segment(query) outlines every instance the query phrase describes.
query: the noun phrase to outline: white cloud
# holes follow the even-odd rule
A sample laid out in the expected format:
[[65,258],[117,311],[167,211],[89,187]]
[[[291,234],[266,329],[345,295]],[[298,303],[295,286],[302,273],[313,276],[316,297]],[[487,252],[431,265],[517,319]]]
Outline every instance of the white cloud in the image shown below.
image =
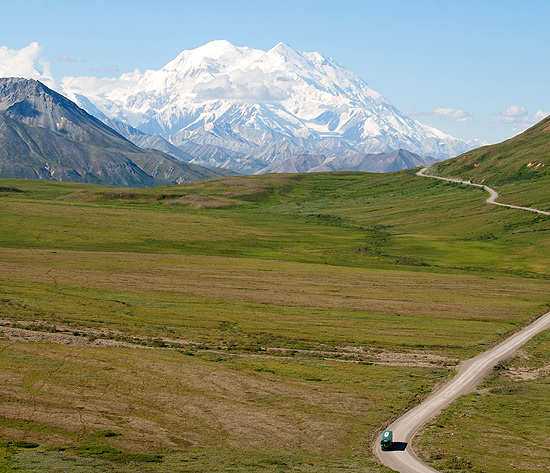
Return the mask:
[[203,100],[216,99],[227,99],[257,101],[267,101],[273,99],[268,88],[264,84],[258,83],[235,83],[226,77],[222,77],[206,83],[199,83],[191,90],[198,96],[196,97]]
[[525,123],[528,119],[528,113],[526,109],[522,107],[515,105],[511,105],[505,110],[499,114],[495,118],[499,121],[507,123]]
[[39,80],[51,87],[55,85],[54,80],[50,73],[50,63],[40,56],[42,52],[42,47],[36,42],[32,42],[27,46],[18,50],[10,49],[5,46],[0,46],[0,77],[20,77]]
[[284,100],[288,97],[288,88],[291,84],[280,80],[280,77],[276,77],[271,74],[267,74],[257,69],[244,71],[240,70],[234,70],[229,73],[216,78],[208,82],[199,82],[193,87],[192,92],[195,93],[198,99],[206,100],[213,99],[227,99],[247,102],[260,102]]
[[511,105],[505,110],[494,117],[495,120],[507,124],[511,125],[514,131],[522,131],[528,127],[531,126],[540,121],[550,114],[541,110],[536,111],[533,115],[530,115],[527,110],[523,107],[515,105]]
[[60,62],[77,62],[77,60],[73,58],[66,54],[61,54],[63,55],[58,56],[57,60]]
[[116,65],[110,65],[105,68],[106,72],[112,73],[116,73],[120,72],[120,68]]
[[550,113],[549,112],[545,112],[541,110],[539,110],[533,115],[534,123],[536,123],[542,120],[548,116],[550,115]]
[[61,87],[65,90],[71,90],[77,93],[81,93],[85,95],[98,96],[104,95],[115,90],[125,90],[130,89],[135,86],[142,75],[137,68],[135,71],[123,74],[116,78],[101,78],[93,76],[82,76],[78,77],[66,76],[61,80]]
[[447,108],[437,108],[430,112],[424,113],[427,115],[433,115],[456,122],[463,123],[472,121],[473,117],[467,112],[461,109]]

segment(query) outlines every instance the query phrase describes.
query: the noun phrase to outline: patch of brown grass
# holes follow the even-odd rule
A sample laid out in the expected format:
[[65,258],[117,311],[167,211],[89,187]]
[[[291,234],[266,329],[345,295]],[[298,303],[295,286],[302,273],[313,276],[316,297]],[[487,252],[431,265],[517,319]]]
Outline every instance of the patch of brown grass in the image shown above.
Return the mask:
[[235,206],[237,204],[233,201],[229,201],[221,198],[211,196],[203,195],[187,195],[177,199],[172,199],[165,201],[165,205],[179,205],[188,206],[192,207],[196,209],[211,209],[226,208]]
[[67,195],[61,196],[56,198],[57,201],[65,201],[86,202],[90,202],[98,200],[100,197],[97,192],[92,192],[87,189],[80,189],[76,191]]
[[[351,384],[347,387],[312,382],[197,360],[174,352],[105,348],[68,347],[44,344],[7,344],[0,341],[0,438],[21,439],[70,445],[98,430],[109,430],[121,435],[107,439],[112,446],[142,452],[174,451],[191,448],[244,448],[254,450],[302,450],[327,454],[338,454],[347,449],[346,440],[358,426],[357,419],[371,417],[384,392],[362,393]],[[382,377],[366,368],[358,367],[354,370],[357,382],[365,382],[364,375]],[[259,369],[263,361],[256,361]]]
[[97,347],[153,349],[161,350],[170,349],[190,349],[195,354],[214,354],[250,358],[275,359],[292,359],[296,356],[303,358],[307,357],[349,363],[364,363],[391,366],[402,366],[432,368],[445,368],[455,365],[459,360],[419,351],[395,352],[379,349],[375,350],[364,347],[335,347],[331,350],[317,350],[293,349],[268,346],[261,347],[260,354],[242,353],[238,347],[229,348],[219,341],[208,344],[174,338],[158,337],[130,336],[122,332],[113,330],[86,329],[56,324],[55,326],[41,321],[33,322],[0,320],[0,339],[11,342],[22,343],[44,342],[81,347]]

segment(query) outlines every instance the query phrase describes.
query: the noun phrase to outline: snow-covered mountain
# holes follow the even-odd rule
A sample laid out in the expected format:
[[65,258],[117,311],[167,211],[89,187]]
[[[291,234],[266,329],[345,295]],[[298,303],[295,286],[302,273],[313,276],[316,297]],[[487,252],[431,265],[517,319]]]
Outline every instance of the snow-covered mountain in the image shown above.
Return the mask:
[[150,135],[160,135],[173,145],[194,157],[192,162],[208,166],[221,166],[244,172],[256,172],[277,160],[306,153],[337,157],[360,153],[385,153],[400,149],[441,159],[457,155],[474,146],[406,117],[381,95],[372,89],[359,77],[318,52],[299,52],[283,42],[266,52],[245,47],[237,47],[225,40],[211,42],[197,49],[184,51],[160,70],[123,74],[119,79],[65,78],[60,85],[66,95],[98,118],[115,120],[132,126]]

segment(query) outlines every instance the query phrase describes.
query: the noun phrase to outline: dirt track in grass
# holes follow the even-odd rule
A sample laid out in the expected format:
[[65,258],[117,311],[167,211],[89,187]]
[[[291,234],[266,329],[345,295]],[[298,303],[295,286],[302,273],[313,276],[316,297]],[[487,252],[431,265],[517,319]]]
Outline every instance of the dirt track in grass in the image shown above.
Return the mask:
[[[213,344],[208,349],[194,341],[162,337],[154,338],[139,336],[130,336],[117,331],[104,331],[92,329],[85,330],[74,327],[54,325],[38,322],[0,320],[0,340],[17,343],[34,343],[45,342],[71,346],[86,347],[134,348],[139,349],[161,350],[172,349],[189,349],[191,346],[196,353],[215,353],[233,356],[255,358],[280,358],[313,357],[329,360],[351,363],[364,363],[391,366],[401,366],[443,368],[454,366],[459,360],[423,352],[392,352],[380,350],[373,350],[363,347],[338,347],[334,350],[326,351],[318,350],[288,349],[276,347],[260,347],[260,353],[241,353],[224,349],[222,344]],[[124,338],[132,341],[120,340]]]

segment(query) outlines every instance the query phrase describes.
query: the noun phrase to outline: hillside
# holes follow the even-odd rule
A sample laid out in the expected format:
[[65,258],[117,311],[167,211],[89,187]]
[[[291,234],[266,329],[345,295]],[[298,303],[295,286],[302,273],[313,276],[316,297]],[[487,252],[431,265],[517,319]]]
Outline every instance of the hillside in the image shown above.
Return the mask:
[[83,110],[66,98],[36,81],[16,78],[0,79],[0,177],[56,180],[102,184],[106,185],[136,187],[178,183],[227,175],[228,171],[217,171],[182,162],[160,151],[141,149]]
[[478,183],[483,183],[496,188],[508,199],[513,199],[508,203],[526,203],[550,206],[550,194],[547,190],[550,183],[550,116],[543,120],[524,132],[510,139],[498,144],[483,147],[470,151],[455,158],[438,163],[431,166],[430,172],[445,177],[458,177]]
[[524,132],[510,139],[498,144],[478,148],[451,159],[433,165],[431,169],[439,175],[447,177],[461,177],[479,182],[485,179],[489,184],[500,185],[512,183],[522,180],[535,180],[550,175],[550,116],[543,120]]

